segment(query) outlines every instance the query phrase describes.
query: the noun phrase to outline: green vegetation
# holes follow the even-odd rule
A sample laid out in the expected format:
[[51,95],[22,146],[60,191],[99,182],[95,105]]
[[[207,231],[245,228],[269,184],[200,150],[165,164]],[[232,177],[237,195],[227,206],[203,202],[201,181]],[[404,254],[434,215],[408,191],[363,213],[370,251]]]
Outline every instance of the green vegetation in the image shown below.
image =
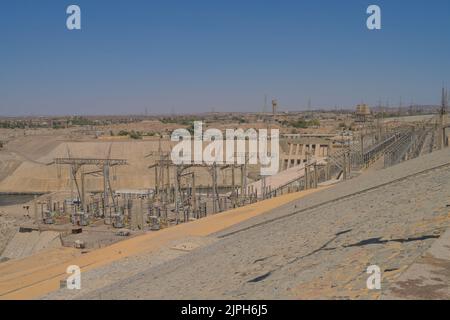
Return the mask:
[[132,139],[142,139],[142,135],[139,131],[135,131],[133,130],[130,132],[125,130],[121,130],[120,132],[119,130],[118,136],[128,136]]
[[97,124],[95,122],[85,118],[78,116],[76,116],[70,120],[71,124],[77,126],[93,125]]
[[3,121],[1,122],[0,123],[0,128],[11,129],[13,129],[18,128],[23,129],[27,127],[27,124],[23,122],[4,121]]
[[138,131],[136,131],[132,130],[129,135],[131,139],[142,139],[142,136],[140,132]]
[[247,123],[249,122],[245,119],[241,117],[233,116],[232,119],[232,121],[237,122],[241,124],[243,123]]
[[194,133],[194,123],[191,123],[187,129],[190,133],[192,136]]
[[305,129],[311,127],[316,127],[320,126],[320,122],[318,119],[308,120],[300,119],[298,120],[289,124],[295,128]]
[[61,129],[66,127],[60,123],[56,122],[55,121],[52,125],[52,128],[55,129]]
[[177,124],[185,126],[187,126],[191,125],[194,121],[198,121],[199,120],[195,117],[191,117],[179,118],[167,117],[169,118],[162,118],[160,121],[165,124]]

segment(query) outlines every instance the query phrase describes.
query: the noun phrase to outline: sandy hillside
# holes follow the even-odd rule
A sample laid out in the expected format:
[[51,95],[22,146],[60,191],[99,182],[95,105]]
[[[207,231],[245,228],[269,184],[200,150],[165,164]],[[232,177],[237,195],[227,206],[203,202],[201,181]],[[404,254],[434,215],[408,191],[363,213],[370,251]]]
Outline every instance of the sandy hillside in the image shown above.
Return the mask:
[[[117,167],[111,170],[112,188],[117,189],[123,188],[132,189],[149,188],[154,186],[154,170],[147,167],[155,163],[157,156],[148,154],[157,152],[159,147],[159,140],[130,140],[106,141],[93,139],[76,141],[71,141],[62,137],[32,136],[34,137],[22,137],[10,142],[4,150],[0,151],[0,192],[42,192],[65,191],[70,190],[69,166],[58,166],[52,163],[55,158],[69,156],[76,158],[106,158],[111,148],[110,158],[123,159],[128,160],[128,165]],[[103,178],[89,175],[86,179],[86,185],[87,191],[100,191],[103,187]],[[211,175],[204,169],[200,168],[194,170],[200,174],[196,182],[198,186],[205,185],[211,185]],[[230,172],[223,172],[219,170],[219,184],[224,183],[226,179],[231,180]],[[171,141],[163,141],[162,146],[163,152],[169,152]],[[99,168],[93,166],[84,166],[85,171],[93,171]],[[238,172],[235,179],[239,179]],[[229,178],[224,178],[225,174]]]

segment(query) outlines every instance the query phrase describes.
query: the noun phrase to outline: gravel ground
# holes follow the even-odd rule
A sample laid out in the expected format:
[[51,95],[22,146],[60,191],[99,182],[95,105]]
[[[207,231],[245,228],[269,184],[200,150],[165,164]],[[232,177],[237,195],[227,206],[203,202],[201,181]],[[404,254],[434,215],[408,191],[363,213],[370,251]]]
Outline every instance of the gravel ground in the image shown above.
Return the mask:
[[[376,299],[389,287],[402,272],[427,250],[449,225],[448,209],[450,188],[450,167],[443,167],[385,185],[385,183],[450,162],[450,152],[446,150],[409,161],[386,170],[369,173],[321,192],[312,195],[219,233],[215,235],[217,240],[203,245],[191,252],[164,259],[162,253],[128,261],[134,267],[129,274],[124,270],[123,261],[116,262],[102,268],[83,273],[81,281],[105,277],[105,286],[91,285],[76,293],[63,290],[51,294],[46,298],[125,299],[322,299]],[[376,264],[382,269],[382,290],[366,290],[367,266]],[[351,196],[348,195],[374,187],[378,188]],[[153,265],[147,263],[152,260],[160,262]],[[110,274],[121,274],[111,279]]]

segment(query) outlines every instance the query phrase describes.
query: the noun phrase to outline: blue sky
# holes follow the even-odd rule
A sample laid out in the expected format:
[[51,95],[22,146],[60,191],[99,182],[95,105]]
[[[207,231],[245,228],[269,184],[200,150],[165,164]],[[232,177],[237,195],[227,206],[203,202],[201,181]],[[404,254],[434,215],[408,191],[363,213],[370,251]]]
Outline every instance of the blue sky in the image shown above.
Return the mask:
[[[144,113],[145,109],[150,113],[185,113],[209,111],[262,111],[265,94],[278,99],[280,107],[285,110],[305,110],[310,98],[314,107],[350,107],[362,101],[372,104],[389,101],[391,105],[415,103],[424,104],[439,104],[441,84],[450,82],[450,0],[417,1],[311,0],[128,0],[39,0],[1,0],[0,5],[0,115],[77,114],[115,114]],[[382,10],[382,31],[369,31],[366,27],[366,10],[369,4],[378,4]],[[71,4],[80,5],[82,12],[82,31],[66,30],[66,7]]]

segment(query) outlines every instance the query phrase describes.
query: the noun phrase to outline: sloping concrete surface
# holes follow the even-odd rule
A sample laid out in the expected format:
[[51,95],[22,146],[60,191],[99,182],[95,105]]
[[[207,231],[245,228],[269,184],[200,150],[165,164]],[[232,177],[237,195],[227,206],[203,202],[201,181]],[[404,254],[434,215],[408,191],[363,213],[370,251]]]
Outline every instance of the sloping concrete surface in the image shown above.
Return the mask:
[[389,288],[381,297],[386,300],[413,299],[420,300],[424,299],[445,300],[450,300],[450,230],[447,230],[438,240],[433,243],[431,247],[406,270]]
[[[450,225],[449,205],[450,183],[450,153],[448,149],[422,158],[409,161],[394,167],[365,175],[282,206],[222,231],[210,235],[218,240],[164,263],[151,266],[141,263],[137,260],[130,261],[139,272],[95,290],[90,287],[75,293],[61,290],[51,294],[46,298],[115,299],[378,299],[394,285],[402,274],[430,249],[438,238],[447,243],[445,232]],[[382,274],[382,290],[369,290],[366,285],[368,275],[365,270],[372,265],[380,266]],[[84,279],[92,279],[122,269],[119,261],[83,273]],[[145,261],[160,259],[157,253],[152,253]],[[449,279],[442,271],[442,284]],[[442,293],[449,288],[438,287]]]
[[[113,245],[80,255],[76,255],[71,259],[65,259],[63,254],[61,261],[55,260],[45,268],[30,269],[29,265],[39,264],[45,258],[45,254],[36,254],[36,260],[32,257],[0,264],[0,299],[29,299],[38,297],[59,288],[59,281],[66,277],[66,268],[70,265],[78,265],[84,273],[93,269],[98,269],[103,266],[135,256],[149,255],[165,248],[172,246],[174,241],[182,240],[188,237],[206,237],[221,230],[274,209],[282,205],[316,192],[321,189],[312,190],[289,194],[227,211],[188,223],[165,229],[156,232],[152,232],[113,244]],[[71,248],[64,248],[68,256],[72,256]],[[149,267],[148,263],[143,266]],[[106,276],[112,273],[107,272]],[[13,268],[15,263],[17,267]]]
[[30,232],[17,232],[7,245],[1,256],[3,258],[9,260],[14,259],[18,259],[33,255],[45,249],[52,248],[60,247],[62,245],[59,232],[49,231],[40,232],[38,231],[32,231]]

